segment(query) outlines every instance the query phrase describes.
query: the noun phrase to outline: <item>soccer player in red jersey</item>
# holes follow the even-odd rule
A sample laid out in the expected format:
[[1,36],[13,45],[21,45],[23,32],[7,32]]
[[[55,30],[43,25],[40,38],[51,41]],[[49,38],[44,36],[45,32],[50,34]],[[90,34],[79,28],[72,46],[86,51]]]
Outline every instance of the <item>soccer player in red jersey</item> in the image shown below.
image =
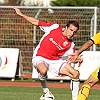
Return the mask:
[[[58,76],[65,75],[70,77],[71,79],[71,84],[72,96],[72,100],[77,100],[77,98],[79,87],[79,71],[74,69],[71,65],[71,63],[67,61],[68,57],[68,55],[73,53],[74,51],[75,53],[75,45],[73,41],[72,40],[73,37],[77,32],[79,28],[79,24],[75,21],[69,21],[66,26],[65,28],[56,23],[48,23],[44,22],[32,17],[27,16],[21,12],[19,8],[14,7],[13,9],[17,12],[16,13],[29,22],[40,27],[41,30],[45,33],[42,37],[34,52],[32,62],[35,68],[37,69],[38,73],[38,77],[40,80],[43,90],[45,94],[46,95],[42,95],[40,99],[49,94],[49,96],[53,98],[54,100],[54,97],[50,91],[47,85],[47,72],[48,70],[53,74],[56,76]],[[79,56],[76,61],[75,63],[78,62],[82,62],[83,59]]]

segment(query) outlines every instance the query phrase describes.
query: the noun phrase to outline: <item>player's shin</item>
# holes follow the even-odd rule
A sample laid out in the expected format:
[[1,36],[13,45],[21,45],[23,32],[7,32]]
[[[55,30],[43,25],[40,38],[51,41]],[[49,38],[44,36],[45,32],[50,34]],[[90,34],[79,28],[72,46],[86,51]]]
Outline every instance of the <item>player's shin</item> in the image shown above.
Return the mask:
[[50,90],[48,88],[47,85],[47,76],[44,76],[44,77],[40,75],[40,74],[39,72],[38,77],[40,80],[43,90],[44,94],[45,93]]
[[79,79],[71,79],[70,86],[72,93],[72,100],[77,100],[78,96],[79,88],[80,83]]
[[86,100],[88,98],[90,90],[90,86],[86,84],[84,84],[79,92],[78,99],[76,100]]

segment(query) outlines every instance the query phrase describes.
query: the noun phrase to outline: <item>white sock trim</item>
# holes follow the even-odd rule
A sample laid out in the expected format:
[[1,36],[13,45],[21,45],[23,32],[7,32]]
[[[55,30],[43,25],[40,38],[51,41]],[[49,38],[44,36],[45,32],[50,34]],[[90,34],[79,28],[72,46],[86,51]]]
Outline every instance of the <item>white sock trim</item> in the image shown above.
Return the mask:
[[38,77],[41,81],[46,80],[47,80],[47,76],[41,76],[39,72]]
[[47,88],[43,88],[43,92],[46,93],[50,90]]

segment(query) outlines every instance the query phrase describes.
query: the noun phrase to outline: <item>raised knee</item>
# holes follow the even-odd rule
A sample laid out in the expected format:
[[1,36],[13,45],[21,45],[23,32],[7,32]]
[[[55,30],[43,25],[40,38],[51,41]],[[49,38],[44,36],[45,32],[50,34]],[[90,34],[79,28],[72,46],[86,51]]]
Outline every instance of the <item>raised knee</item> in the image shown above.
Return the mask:
[[42,81],[47,79],[47,68],[43,67],[45,68],[40,69],[39,71],[38,78]]
[[79,75],[80,75],[79,71],[76,70],[73,76],[73,79],[79,79]]
[[44,76],[47,74],[47,68],[43,68],[40,70],[40,74]]

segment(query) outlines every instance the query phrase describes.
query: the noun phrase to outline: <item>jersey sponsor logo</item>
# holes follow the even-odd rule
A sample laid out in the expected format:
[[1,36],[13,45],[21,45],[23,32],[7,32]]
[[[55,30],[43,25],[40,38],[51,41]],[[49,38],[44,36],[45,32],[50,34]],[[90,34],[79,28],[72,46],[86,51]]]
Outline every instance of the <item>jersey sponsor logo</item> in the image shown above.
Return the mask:
[[61,47],[61,45],[55,41],[54,40],[53,38],[49,38],[49,39],[59,50],[63,50],[65,48]]

